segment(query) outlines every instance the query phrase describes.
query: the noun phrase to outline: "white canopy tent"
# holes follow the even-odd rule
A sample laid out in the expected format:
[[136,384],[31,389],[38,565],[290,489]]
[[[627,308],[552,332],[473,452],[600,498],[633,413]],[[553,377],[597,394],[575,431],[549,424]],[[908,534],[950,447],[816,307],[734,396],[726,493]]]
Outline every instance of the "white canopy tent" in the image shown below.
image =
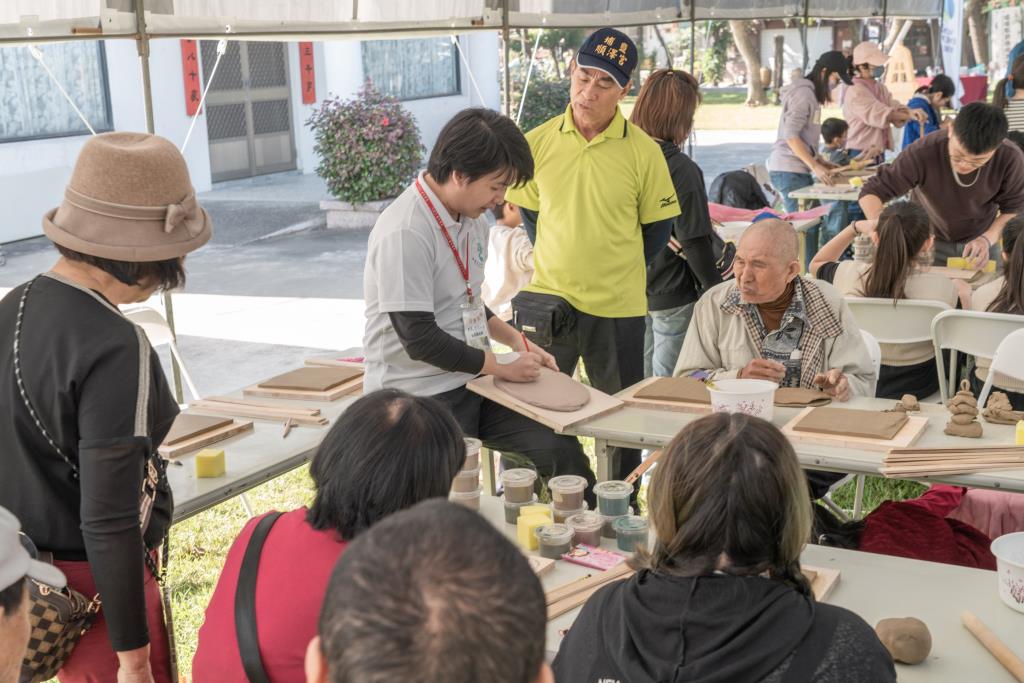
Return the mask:
[[[3,0],[0,4],[0,46],[76,40],[134,40],[138,44],[148,132],[154,132],[152,96],[149,65],[149,42],[153,39],[192,38],[250,40],[324,40],[389,35],[451,35],[473,31],[503,31],[507,51],[509,30],[521,28],[564,28],[602,26],[638,26],[685,21],[692,22],[714,19],[803,19],[804,30],[810,18],[845,19],[880,17],[942,18],[944,0],[654,0],[74,0]],[[170,295],[164,295],[168,321],[174,330],[173,310]],[[179,401],[182,397],[179,370],[174,362],[174,378]],[[510,77],[506,57],[505,92],[510,92]]]

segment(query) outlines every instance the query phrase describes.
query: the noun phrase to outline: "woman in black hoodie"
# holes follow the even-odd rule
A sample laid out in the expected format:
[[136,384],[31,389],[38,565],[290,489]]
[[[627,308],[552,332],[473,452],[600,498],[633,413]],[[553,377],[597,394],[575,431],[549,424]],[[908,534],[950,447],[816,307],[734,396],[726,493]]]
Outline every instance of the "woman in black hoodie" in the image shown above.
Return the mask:
[[638,552],[632,563],[638,571],[631,579],[605,586],[588,601],[563,641],[553,665],[557,680],[678,683],[753,682],[883,683],[897,680],[892,660],[868,624],[846,609],[815,602],[798,560],[812,528],[805,480],[792,447],[777,428],[755,417],[718,413],[696,420],[680,432],[664,451],[649,488],[650,515],[656,538],[651,552]]
[[692,75],[682,70],[662,69],[651,74],[641,88],[630,119],[659,143],[667,161],[681,212],[674,222],[669,244],[657,254],[647,269],[647,293],[649,310],[645,340],[645,376],[672,376],[693,312],[694,304],[703,292],[721,282],[713,251],[713,232],[703,174],[699,166],[683,153],[680,147],[689,136],[700,97],[698,84]]

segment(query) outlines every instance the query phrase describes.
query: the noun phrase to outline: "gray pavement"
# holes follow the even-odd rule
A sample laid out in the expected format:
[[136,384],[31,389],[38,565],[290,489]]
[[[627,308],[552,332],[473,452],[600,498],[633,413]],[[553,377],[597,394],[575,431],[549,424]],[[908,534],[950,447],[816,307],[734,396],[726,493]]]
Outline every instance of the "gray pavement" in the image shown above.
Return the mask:
[[[326,187],[317,176],[289,173],[219,184],[211,191],[198,196],[216,225],[212,241],[187,259],[188,282],[181,302],[197,322],[183,331],[179,347],[202,393],[221,393],[301,364],[303,357],[357,345],[361,329],[362,272],[369,230],[327,230],[318,202],[326,196]],[[701,131],[694,155],[709,185],[718,174],[764,160],[775,137],[774,131]],[[4,245],[8,263],[0,268],[0,287],[12,287],[51,267],[58,254],[44,237]],[[242,334],[228,333],[214,324],[218,318],[233,326],[236,309],[253,307],[253,296],[269,302],[272,296],[279,313],[291,298],[303,312],[284,323],[269,304],[261,320],[259,308],[247,319],[251,323]],[[276,319],[293,328],[284,335],[275,326]]]

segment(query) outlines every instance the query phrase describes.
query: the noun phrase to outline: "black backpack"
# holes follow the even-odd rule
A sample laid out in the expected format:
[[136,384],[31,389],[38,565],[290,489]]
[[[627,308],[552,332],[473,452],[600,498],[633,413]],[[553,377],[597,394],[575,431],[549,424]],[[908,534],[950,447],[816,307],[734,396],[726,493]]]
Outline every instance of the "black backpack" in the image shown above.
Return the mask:
[[743,170],[734,170],[719,175],[714,179],[709,192],[709,201],[729,207],[752,210],[756,210],[771,207],[757,181],[751,174]]

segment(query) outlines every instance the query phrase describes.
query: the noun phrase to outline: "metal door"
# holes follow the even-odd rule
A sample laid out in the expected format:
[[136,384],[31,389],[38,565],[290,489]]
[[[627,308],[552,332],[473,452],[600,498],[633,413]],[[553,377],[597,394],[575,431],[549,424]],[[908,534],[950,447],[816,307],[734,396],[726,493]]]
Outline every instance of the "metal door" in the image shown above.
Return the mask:
[[[291,120],[290,95],[286,44],[277,42],[248,42],[230,41],[218,68],[205,102],[212,177],[214,182],[296,169],[296,158]],[[205,86],[215,61],[217,41],[200,41]]]

